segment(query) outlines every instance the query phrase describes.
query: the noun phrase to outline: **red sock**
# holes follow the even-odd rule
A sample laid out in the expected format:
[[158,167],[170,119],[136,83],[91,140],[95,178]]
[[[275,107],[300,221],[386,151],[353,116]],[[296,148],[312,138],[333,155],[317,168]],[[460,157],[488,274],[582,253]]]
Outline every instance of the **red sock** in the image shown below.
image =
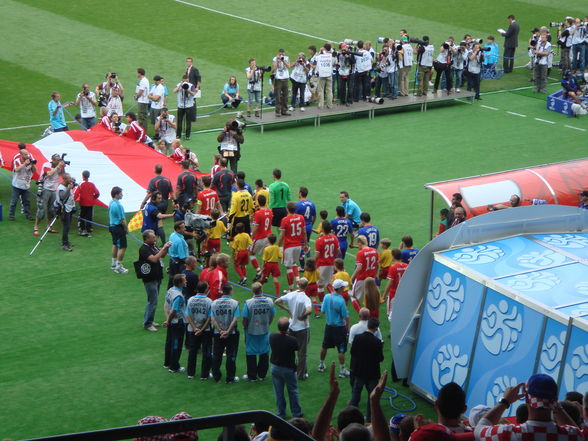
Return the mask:
[[274,281],[276,296],[279,297],[280,295],[280,282],[278,281]]
[[354,297],[352,299],[352,305],[356,312],[359,314],[360,306],[359,300]]
[[294,276],[293,275],[292,270],[288,269],[287,272],[287,277],[288,285],[291,286],[293,285]]
[[315,300],[313,303],[315,308],[315,314],[318,315],[320,314],[320,307],[319,302],[318,304]]
[[318,292],[318,297],[321,302],[323,301],[324,297],[324,291],[319,289]]
[[240,277],[240,278],[244,278],[246,274],[246,273],[243,266],[241,266],[235,265],[234,267],[236,271]]
[[250,259],[250,261],[252,265],[256,270],[258,273],[260,268],[257,258],[255,256],[251,256]]
[[327,292],[329,293],[333,293],[334,291],[332,284],[329,283],[326,287]]
[[296,266],[292,267],[292,268],[294,279],[297,279],[299,276],[299,271],[298,266]]

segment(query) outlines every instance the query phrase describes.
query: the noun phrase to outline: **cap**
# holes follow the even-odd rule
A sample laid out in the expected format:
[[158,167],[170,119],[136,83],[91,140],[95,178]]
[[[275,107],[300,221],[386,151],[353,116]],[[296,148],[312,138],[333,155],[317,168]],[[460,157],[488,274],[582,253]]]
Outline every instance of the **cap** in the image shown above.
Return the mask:
[[339,44],[340,49],[347,49],[349,46],[345,43],[340,43],[340,46]]
[[408,37],[405,35],[401,37],[401,41],[404,42],[408,42]]
[[456,441],[460,440],[467,441],[474,441],[474,432],[454,433],[451,430],[444,426],[439,424],[427,424],[414,431],[410,436],[409,441]]
[[588,197],[588,190],[583,190],[580,194],[580,196],[584,197]]
[[485,415],[490,409],[489,407],[481,404],[472,408],[469,414],[468,419],[470,426],[473,427],[477,426],[479,422]]
[[51,159],[60,159],[61,157],[58,153],[54,153],[51,157]]
[[558,387],[554,379],[548,375],[544,374],[537,374],[530,377],[527,382],[526,387],[527,396],[526,398],[527,404],[534,408],[551,408],[557,400],[558,394]]
[[[167,422],[166,418],[159,416],[148,416],[143,418],[138,421],[138,425],[143,425],[161,423]],[[161,435],[156,435],[139,438],[136,439],[136,441],[166,441],[169,439],[166,433]]]
[[403,418],[407,417],[406,416],[405,414],[399,413],[390,418],[389,423],[389,427],[390,431],[392,431],[397,434],[400,432],[400,424]]
[[346,282],[340,279],[336,279],[333,283],[332,285],[335,290],[337,290],[345,287],[348,286],[348,282]]
[[[199,437],[197,431],[188,431],[186,432],[176,433],[170,435],[169,439],[173,441],[178,441],[182,440],[189,441],[197,441]],[[180,412],[172,417],[169,421],[175,421],[187,419],[192,419],[192,416],[186,412]]]

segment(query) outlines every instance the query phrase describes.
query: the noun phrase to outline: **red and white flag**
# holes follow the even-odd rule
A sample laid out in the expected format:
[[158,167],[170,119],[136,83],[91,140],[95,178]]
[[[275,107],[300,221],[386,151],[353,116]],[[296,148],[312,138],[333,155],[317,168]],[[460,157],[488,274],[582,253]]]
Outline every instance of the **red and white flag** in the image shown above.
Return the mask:
[[[38,169],[56,153],[60,155],[66,153],[65,160],[70,161],[72,165],[66,166],[66,172],[72,175],[78,182],[82,182],[82,172],[87,169],[91,174],[90,179],[97,187],[100,193],[100,204],[106,206],[111,199],[110,194],[113,185],[123,188],[123,198],[122,203],[126,212],[136,212],[145,196],[148,183],[154,175],[154,166],[160,163],[163,167],[163,175],[168,177],[175,184],[177,176],[183,171],[180,166],[164,155],[145,145],[117,135],[99,126],[95,126],[89,131],[76,130],[54,133],[26,147],[37,161]],[[18,142],[0,141],[0,154],[4,159],[4,168],[12,170],[12,159],[18,152]],[[204,174],[194,173],[199,176]]]

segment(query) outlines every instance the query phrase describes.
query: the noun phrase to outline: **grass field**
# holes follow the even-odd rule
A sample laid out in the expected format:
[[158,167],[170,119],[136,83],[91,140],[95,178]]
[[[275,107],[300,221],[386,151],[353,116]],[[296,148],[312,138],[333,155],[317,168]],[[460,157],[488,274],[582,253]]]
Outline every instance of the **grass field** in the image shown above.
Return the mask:
[[[98,228],[92,240],[74,236],[75,252],[62,253],[58,238],[50,235],[33,257],[27,256],[35,241],[31,224],[18,215],[16,222],[0,222],[2,250],[0,257],[0,389],[2,393],[0,435],[16,439],[133,424],[145,414],[170,416],[183,409],[196,416],[251,409],[275,410],[271,382],[230,385],[195,382],[161,369],[165,332],[146,333],[141,327],[145,296],[141,283],[131,275],[119,276],[109,270],[109,233]],[[419,248],[428,240],[429,195],[423,188],[424,183],[585,156],[586,120],[570,119],[546,110],[544,98],[528,90],[529,71],[519,69],[501,80],[481,83],[485,94],[481,103],[431,106],[426,114],[414,111],[383,114],[370,121],[365,118],[341,118],[317,128],[307,124],[292,124],[261,133],[255,128],[248,129],[239,168],[247,172],[249,183],[259,177],[269,182],[272,168],[279,166],[292,189],[305,184],[318,208],[334,213],[339,190],[347,190],[394,244],[405,234],[412,234]],[[46,105],[52,90],[60,90],[64,100],[72,99],[82,82],[97,84],[108,70],[118,72],[130,96],[135,85],[134,70],[140,65],[147,69],[148,77],[162,73],[171,85],[181,75],[185,56],[194,56],[204,80],[201,106],[216,104],[223,84],[230,74],[241,74],[250,55],[266,63],[280,46],[292,54],[322,41],[176,2],[104,1],[98,6],[87,1],[5,0],[3,6],[4,43],[0,59],[4,104],[0,110],[1,139],[36,142],[44,127],[8,128],[46,123]],[[320,4],[327,13],[315,16],[316,3],[305,0],[295,3],[189,0],[207,7],[326,39],[361,38],[374,40],[381,35],[397,35],[398,28],[407,27],[412,35],[430,34],[434,42],[452,34],[458,38],[467,32],[483,38],[505,24],[505,15],[516,13],[524,31],[571,14],[583,14],[580,0],[568,1],[568,10],[554,8],[548,0],[473,2],[466,8],[455,0],[446,1],[442,9],[432,0],[411,4],[393,4],[383,0],[327,1]],[[313,419],[327,392],[326,374],[315,372],[325,319],[311,321],[310,379],[300,385],[302,408],[309,419]],[[188,144],[199,156],[203,169],[208,169],[216,146],[214,133],[195,134]],[[6,219],[10,195],[10,172],[0,171],[0,197]],[[220,127],[226,118],[222,114],[197,121],[196,130]],[[126,262],[128,268],[137,257],[138,244],[130,240]],[[343,380],[338,410],[350,399],[350,386]],[[245,372],[243,341],[237,362],[239,377]],[[418,411],[433,416],[430,405],[417,398]],[[243,302],[251,293],[236,287],[236,298]],[[387,339],[385,368],[390,366],[391,358]],[[97,209],[97,220],[104,223],[105,210]],[[346,259],[347,271],[353,271],[353,256]],[[158,308],[157,319],[162,322],[162,307]],[[525,45],[526,33],[521,32],[521,45]],[[397,384],[402,393],[413,394]],[[395,412],[385,407],[387,417]]]

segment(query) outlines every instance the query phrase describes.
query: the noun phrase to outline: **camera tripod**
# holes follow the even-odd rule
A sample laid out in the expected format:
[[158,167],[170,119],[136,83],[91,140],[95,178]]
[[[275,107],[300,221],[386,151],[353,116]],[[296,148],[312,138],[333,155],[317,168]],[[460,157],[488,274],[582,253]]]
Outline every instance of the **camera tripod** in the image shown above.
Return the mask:
[[30,252],[28,256],[32,256],[35,251],[39,246],[42,242],[45,237],[53,227],[53,226],[58,218],[59,218],[59,214],[56,214],[52,221],[51,222],[47,227],[45,231],[33,248]]

